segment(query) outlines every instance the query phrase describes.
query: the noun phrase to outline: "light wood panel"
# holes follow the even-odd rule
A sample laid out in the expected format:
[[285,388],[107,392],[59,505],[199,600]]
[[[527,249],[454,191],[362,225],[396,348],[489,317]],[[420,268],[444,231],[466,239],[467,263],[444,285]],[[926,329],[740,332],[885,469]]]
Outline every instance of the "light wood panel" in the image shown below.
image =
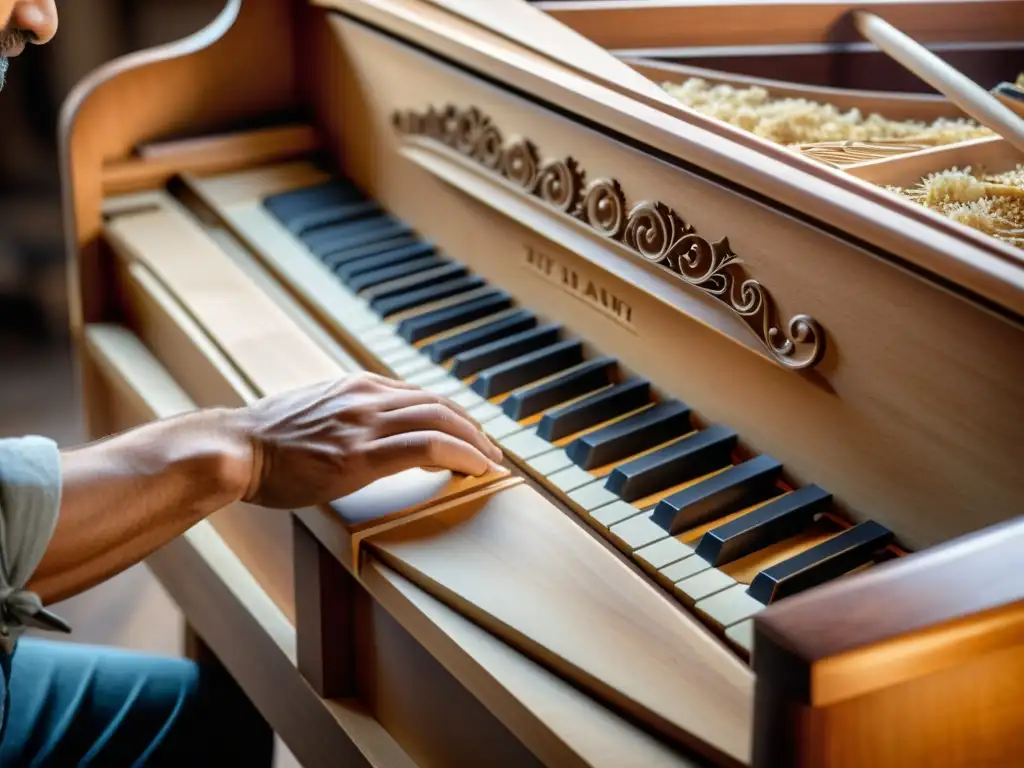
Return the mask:
[[523,655],[370,556],[361,572],[361,579],[390,613],[528,745],[547,765],[655,768],[670,766],[693,768],[697,765],[641,729],[619,717],[557,675],[527,660]]
[[545,763],[519,740],[497,714],[487,710],[463,684],[443,667],[385,608],[361,588],[356,595],[355,614],[357,627],[355,641],[360,649],[357,670],[362,698],[376,718],[391,731],[420,766],[464,766],[485,765],[489,768],[541,768]]
[[[1014,248],[947,221],[939,220],[877,188],[745,132],[689,110],[653,108],[642,94],[624,95],[577,75],[566,67],[451,14],[412,0],[317,0],[321,4],[383,28],[519,90],[603,127],[690,167],[698,167],[784,206],[789,214],[813,219],[834,231],[842,231],[963,292],[978,296],[1020,316],[1024,311],[1024,280]],[[337,110],[348,94],[318,82],[332,97],[333,107],[321,97],[322,123],[326,126],[343,119]],[[335,72],[338,79],[345,76],[347,56],[324,53],[322,71]],[[358,163],[362,152],[344,156],[347,163]],[[360,150],[371,149],[360,139]]]
[[[327,132],[342,137],[336,151],[349,175],[397,215],[525,305],[557,321],[693,407],[707,420],[731,426],[755,449],[782,461],[796,482],[826,487],[849,512],[887,524],[911,547],[924,547],[1005,518],[1017,508],[1021,448],[1015,425],[1024,418],[1019,390],[1024,360],[1007,352],[1021,347],[1021,329],[832,236],[681,169],[675,168],[470,78],[354,24],[339,21],[336,58],[346,63],[329,87],[342,120]],[[617,179],[629,200],[662,200],[711,241],[725,236],[750,273],[773,294],[784,318],[803,311],[817,318],[829,336],[825,357],[814,372],[796,376],[707,328],[722,317],[678,284],[604,239],[494,179],[484,168],[471,170],[434,145],[402,140],[390,123],[395,108],[452,102],[480,109],[504,135],[529,137],[542,159],[572,156],[591,178]],[[546,255],[634,307],[631,329],[598,312],[525,267],[527,249]],[[410,158],[408,151],[422,149],[453,173],[444,176]]]
[[367,544],[376,557],[523,651],[576,681],[591,693],[644,720],[678,742],[718,760],[739,765],[749,760],[751,676],[746,667],[690,617],[668,603],[661,595],[530,488],[521,485],[369,537]]

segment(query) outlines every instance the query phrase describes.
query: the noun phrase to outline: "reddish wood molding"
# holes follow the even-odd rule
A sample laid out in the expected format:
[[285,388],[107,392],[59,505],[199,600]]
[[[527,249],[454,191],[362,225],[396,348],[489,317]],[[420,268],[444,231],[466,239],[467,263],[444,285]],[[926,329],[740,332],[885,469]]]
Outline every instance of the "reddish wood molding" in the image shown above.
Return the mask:
[[[1024,655],[1024,517],[1019,517],[956,540],[882,565],[778,604],[755,619],[755,765],[779,765],[826,748],[840,738],[837,723],[855,709],[878,711],[911,689],[937,688],[940,692],[914,712],[898,715],[912,730],[915,723],[938,720],[946,702],[964,694],[934,683],[953,678],[962,671],[994,664],[1002,673],[976,679],[971,694],[984,703],[998,700],[1010,662],[999,661]],[[962,745],[1006,747],[1006,743],[975,730],[952,739]],[[1020,712],[998,715],[1003,720],[1024,719]]]

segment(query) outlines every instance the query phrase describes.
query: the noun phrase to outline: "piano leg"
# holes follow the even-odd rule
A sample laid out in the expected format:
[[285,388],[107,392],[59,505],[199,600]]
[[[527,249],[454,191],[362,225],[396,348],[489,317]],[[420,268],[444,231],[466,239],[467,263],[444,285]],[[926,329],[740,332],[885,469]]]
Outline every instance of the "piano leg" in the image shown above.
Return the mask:
[[293,517],[293,534],[297,644],[297,662],[300,673],[321,697],[327,699],[352,697],[355,693],[352,639],[354,578],[321,544],[298,517]]

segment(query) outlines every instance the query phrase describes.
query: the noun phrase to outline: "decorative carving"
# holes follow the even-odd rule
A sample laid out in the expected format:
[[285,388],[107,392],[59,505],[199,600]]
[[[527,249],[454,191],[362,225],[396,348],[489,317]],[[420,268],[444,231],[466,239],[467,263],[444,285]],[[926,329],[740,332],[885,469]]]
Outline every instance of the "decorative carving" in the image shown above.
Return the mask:
[[586,224],[591,229],[724,304],[744,321],[782,366],[795,370],[809,368],[819,363],[825,349],[825,331],[810,315],[797,314],[783,326],[769,292],[742,269],[742,260],[731,250],[727,237],[712,243],[701,237],[676,211],[660,201],[640,201],[629,208],[625,194],[615,179],[599,178],[585,184],[585,174],[575,159],[542,159],[535,145],[526,138],[514,137],[505,142],[499,129],[475,107],[463,110],[450,105],[441,110],[431,107],[424,113],[396,110],[391,120],[398,133],[434,140],[479,163],[530,196],[536,197],[552,208]]

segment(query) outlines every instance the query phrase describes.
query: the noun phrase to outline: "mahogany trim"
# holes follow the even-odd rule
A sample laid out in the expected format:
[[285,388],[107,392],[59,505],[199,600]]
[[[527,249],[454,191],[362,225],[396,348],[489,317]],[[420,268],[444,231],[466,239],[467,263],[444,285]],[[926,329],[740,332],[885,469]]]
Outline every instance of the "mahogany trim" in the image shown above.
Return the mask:
[[[1024,627],[1024,517],[1019,517],[956,540],[904,557],[779,603],[756,617],[754,666],[761,686],[788,678],[784,685],[806,704],[820,705],[890,684],[909,675],[927,674],[942,666],[962,661],[965,654],[977,655],[1020,643]],[[871,658],[877,661],[869,669],[864,666]],[[848,679],[860,669],[860,680]]]

